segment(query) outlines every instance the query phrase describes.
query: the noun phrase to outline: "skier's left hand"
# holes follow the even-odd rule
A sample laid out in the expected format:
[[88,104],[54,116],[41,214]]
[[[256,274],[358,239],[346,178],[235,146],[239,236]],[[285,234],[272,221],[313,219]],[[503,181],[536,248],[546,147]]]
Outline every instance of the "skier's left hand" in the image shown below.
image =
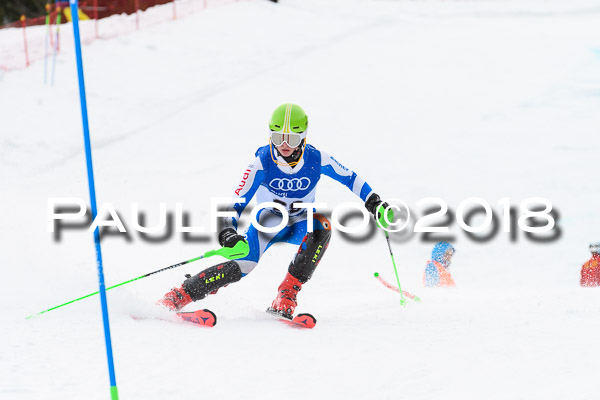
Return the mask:
[[226,228],[219,233],[218,239],[221,246],[226,247],[233,248],[239,241],[243,241],[247,243],[244,236],[238,234],[236,230],[232,228]]
[[383,228],[387,228],[389,225],[388,221],[392,223],[394,216],[393,209],[389,207],[388,203],[382,201],[377,193],[372,193],[369,197],[365,203],[365,206],[370,213],[374,216],[377,222],[377,225]]

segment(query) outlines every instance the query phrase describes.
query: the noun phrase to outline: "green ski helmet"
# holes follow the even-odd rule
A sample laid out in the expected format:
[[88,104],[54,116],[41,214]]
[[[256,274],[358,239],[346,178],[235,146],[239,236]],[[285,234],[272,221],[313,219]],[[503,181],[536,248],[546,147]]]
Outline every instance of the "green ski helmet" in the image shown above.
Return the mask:
[[286,103],[277,107],[272,114],[269,126],[271,133],[271,141],[277,146],[281,145],[284,141],[291,147],[297,147],[302,139],[306,139],[306,132],[308,125],[308,119],[306,114],[300,106],[290,103]]

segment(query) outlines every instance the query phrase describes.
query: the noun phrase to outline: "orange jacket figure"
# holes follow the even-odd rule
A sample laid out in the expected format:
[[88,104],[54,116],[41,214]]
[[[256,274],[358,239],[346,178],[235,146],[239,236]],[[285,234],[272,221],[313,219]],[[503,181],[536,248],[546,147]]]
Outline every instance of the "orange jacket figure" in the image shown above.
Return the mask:
[[431,261],[428,261],[423,277],[423,284],[427,287],[451,287],[456,285],[448,269],[451,263],[451,259],[455,251],[454,247],[446,242],[439,242],[433,248]]
[[600,286],[600,243],[590,244],[590,250],[592,253],[592,258],[585,263],[582,267],[581,272],[581,278],[580,285],[584,287],[589,287]]

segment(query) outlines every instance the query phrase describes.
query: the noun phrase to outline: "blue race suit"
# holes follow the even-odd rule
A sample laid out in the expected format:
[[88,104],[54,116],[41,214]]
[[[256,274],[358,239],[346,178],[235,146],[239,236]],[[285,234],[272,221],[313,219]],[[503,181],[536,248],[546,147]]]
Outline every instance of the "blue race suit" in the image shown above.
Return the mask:
[[[236,260],[240,267],[243,276],[249,273],[256,266],[264,252],[274,243],[282,242],[300,245],[307,234],[307,212],[305,208],[293,208],[291,204],[306,202],[311,203],[315,202],[316,187],[323,173],[346,186],[365,202],[372,192],[371,187],[358,175],[344,166],[333,157],[307,144],[302,157],[296,166],[290,167],[274,148],[268,145],[259,148],[254,159],[245,170],[242,180],[235,191],[235,196],[246,200],[235,203],[228,210],[237,212],[237,217],[227,217],[222,220],[223,228],[237,228],[237,221],[246,206],[255,195],[258,203],[273,202],[283,205],[288,211],[290,218],[288,224],[277,232],[271,233],[259,232],[252,224],[246,231],[244,235],[250,245],[250,253],[246,258]],[[278,226],[282,218],[279,211],[273,208],[265,208],[258,213],[257,220],[262,226],[271,227]],[[315,214],[313,221],[313,230],[329,229],[327,220]],[[275,163],[273,159],[277,160],[281,165]]]

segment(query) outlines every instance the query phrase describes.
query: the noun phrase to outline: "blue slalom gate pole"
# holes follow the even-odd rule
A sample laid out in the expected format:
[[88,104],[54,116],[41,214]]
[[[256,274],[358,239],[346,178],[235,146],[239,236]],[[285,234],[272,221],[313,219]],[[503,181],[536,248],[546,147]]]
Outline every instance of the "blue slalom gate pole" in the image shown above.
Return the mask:
[[[85,87],[82,60],[78,14],[78,0],[70,0],[77,65],[83,128],[89,189],[92,217],[94,220],[97,214],[97,210],[95,188],[89,131]],[[110,382],[110,391],[112,400],[118,400],[118,393],[114,368],[108,311],[104,278],[99,230],[98,226],[94,232],[94,238],[96,254],[98,278],[104,329],[106,349]]]

